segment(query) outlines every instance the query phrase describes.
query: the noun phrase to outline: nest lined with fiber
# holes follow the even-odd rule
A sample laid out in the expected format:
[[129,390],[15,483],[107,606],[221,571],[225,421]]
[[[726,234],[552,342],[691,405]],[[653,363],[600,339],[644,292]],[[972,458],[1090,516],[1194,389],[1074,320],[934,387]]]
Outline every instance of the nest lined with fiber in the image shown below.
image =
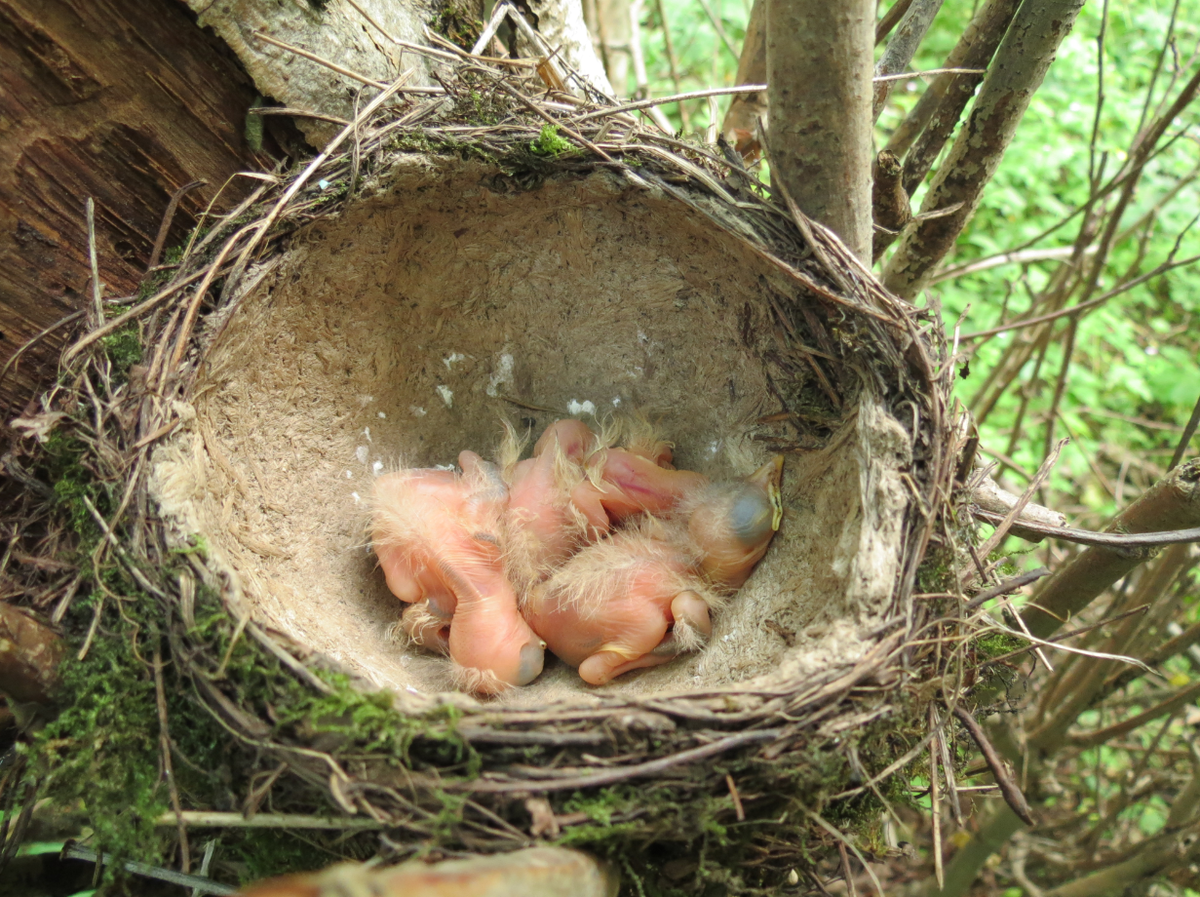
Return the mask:
[[[126,485],[100,514],[113,554],[154,607],[176,674],[227,733],[249,750],[246,807],[335,812],[376,821],[395,855],[423,848],[504,850],[542,838],[612,850],[627,858],[647,848],[700,859],[666,884],[723,876],[736,889],[777,886],[819,846],[876,829],[894,774],[917,761],[957,698],[967,622],[942,595],[957,557],[947,536],[958,446],[946,404],[951,374],[938,318],[889,295],[835,237],[712,150],[639,125],[626,109],[544,94],[536,84],[470,59],[446,67],[439,89],[390,88],[299,174],[266,180],[251,198],[191,242],[167,285],[117,318],[96,326],[67,353],[67,365],[121,406],[98,423],[89,464]],[[427,467],[496,446],[499,417],[535,429],[573,413],[597,419],[634,408],[675,441],[678,466],[716,477],[742,476],[776,452],[785,454],[784,523],[755,576],[718,616],[706,650],[593,690],[562,666],[494,702],[456,693],[444,663],[398,644],[389,633],[400,611],[365,548],[362,500],[375,473],[398,462]],[[113,380],[107,343],[136,325],[144,353],[124,384]]]

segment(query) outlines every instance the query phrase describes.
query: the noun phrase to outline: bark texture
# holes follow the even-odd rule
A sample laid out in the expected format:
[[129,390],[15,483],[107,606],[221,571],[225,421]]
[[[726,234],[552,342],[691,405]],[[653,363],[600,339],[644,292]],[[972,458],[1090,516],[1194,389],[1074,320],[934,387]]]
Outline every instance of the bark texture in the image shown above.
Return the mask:
[[[942,0],[916,0],[906,12],[899,23],[875,69],[875,76],[883,77],[905,72],[942,4]],[[893,85],[898,82],[884,80],[874,84],[873,119],[878,119]]]
[[874,26],[874,4],[868,0],[851,0],[833,5],[815,0],[765,0],[767,11],[766,42],[771,132],[772,178],[778,180],[806,214],[831,228],[859,258],[869,265],[871,257],[872,82]]
[[983,189],[993,175],[1033,95],[1041,83],[1062,39],[1068,34],[1084,0],[1050,0],[1046,2],[1022,4],[999,47],[969,117],[927,193],[921,211],[925,213],[960,205],[951,214],[924,219],[903,236],[884,273],[884,285],[901,297],[911,300],[921,291],[977,208]]
[[[982,80],[984,74],[944,74],[936,76],[911,112],[893,133],[885,148],[904,158],[904,187],[910,195],[924,179]],[[971,21],[944,63],[943,67],[986,70],[1015,13],[1020,0],[988,0]]]
[[[417,68],[410,84],[429,83],[427,58],[396,44],[392,39],[426,45],[422,31],[432,11],[415,0],[394,3],[387,0],[354,0],[361,11],[345,0],[332,0],[321,7],[306,2],[264,3],[259,0],[186,0],[202,26],[209,27],[234,51],[262,94],[289,107],[315,111],[348,119],[353,116],[356,96],[364,84],[326,66],[263,40],[260,34],[298,48],[373,80],[389,81],[412,66]],[[338,125],[302,118],[296,121],[308,141],[319,149],[341,129]]]
[[[1055,572],[1036,595],[1035,602],[1023,615],[1029,630],[1036,637],[1045,638],[1054,633],[1065,621],[1088,605],[1101,592],[1147,559],[1150,553],[1145,550],[1116,551],[1093,547],[1083,551],[1072,561]],[[1115,519],[1106,531],[1133,533],[1185,529],[1200,526],[1200,458],[1178,467],[1148,490]]]
[[[94,197],[100,277],[109,298],[132,293],[143,274],[165,209],[174,191],[195,179],[209,184],[185,195],[166,245],[178,243],[222,185],[235,171],[254,165],[254,155],[242,137],[246,112],[256,95],[252,83],[221,43],[200,29],[181,5],[149,0],[0,0],[0,158],[6,161],[0,168],[0,368],[32,337],[76,310],[90,290],[84,204]],[[70,329],[57,330],[22,355],[19,365],[0,382],[0,414],[5,419],[20,413],[53,369]],[[221,195],[230,205],[239,198],[240,185],[235,184]]]
[[558,48],[561,59],[593,87],[605,95],[613,96],[614,88],[610,83],[603,64],[596,52],[584,18],[581,0],[527,0],[529,8],[537,17],[536,28],[551,49]]

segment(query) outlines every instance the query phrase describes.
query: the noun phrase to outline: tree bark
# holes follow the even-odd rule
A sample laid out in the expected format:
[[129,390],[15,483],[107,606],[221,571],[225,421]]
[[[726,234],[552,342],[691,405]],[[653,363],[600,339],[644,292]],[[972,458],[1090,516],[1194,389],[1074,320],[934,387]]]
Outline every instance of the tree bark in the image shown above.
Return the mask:
[[[906,70],[942,4],[942,0],[917,0],[907,11],[899,23],[875,69],[875,76],[882,77],[902,73]],[[873,109],[873,120],[877,120],[883,109],[894,82],[885,80],[874,84]]]
[[926,213],[958,206],[955,212],[923,220],[904,234],[884,273],[885,286],[903,298],[912,299],[920,292],[971,217],[980,200],[983,189],[993,175],[1033,95],[1041,83],[1062,39],[1068,34],[1084,0],[1050,0],[1046,2],[1022,4],[999,47],[969,117],[927,193],[921,211]]
[[[752,143],[756,147],[756,122],[761,117],[766,125],[768,112],[767,93],[735,94],[722,124],[722,133],[746,158],[752,154],[745,151]],[[765,84],[767,80],[766,37],[766,0],[755,0],[749,17],[735,81],[736,85],[751,84]]]
[[[264,40],[261,35],[298,48],[375,81],[391,81],[401,72],[416,67],[411,84],[430,84],[428,59],[395,42],[399,40],[424,45],[423,29],[428,13],[414,2],[389,2],[385,0],[345,0],[318,5],[305,2],[263,3],[258,0],[186,0],[203,27],[211,27],[241,61],[261,94],[292,108],[315,111],[348,119],[353,116],[356,96],[363,84],[316,61]],[[319,148],[340,131],[339,125],[298,117],[297,124],[310,144]]]
[[874,3],[867,0],[831,4],[809,0],[767,0],[766,48],[771,120],[771,173],[807,215],[831,228],[865,264],[871,263],[872,53],[874,34]]
[[[1023,616],[1031,634],[1044,639],[1054,633],[1064,622],[1087,606],[1096,596],[1147,559],[1151,554],[1143,550],[1116,551],[1093,547],[1083,551],[1072,561],[1055,572],[1035,595],[1035,603],[1026,610]],[[1114,520],[1106,531],[1134,533],[1182,529],[1200,526],[1200,458],[1177,468],[1149,489]]]
[[[245,115],[257,92],[226,47],[198,27],[181,5],[150,0],[0,0],[0,158],[7,160],[0,173],[0,368],[31,338],[80,308],[90,280],[84,208],[87,197],[95,199],[97,255],[107,298],[133,293],[142,277],[166,207],[177,188],[197,179],[208,183],[183,197],[166,245],[179,242],[234,172],[257,164],[243,134]],[[70,329],[63,327],[30,348],[0,384],[0,419],[18,415],[52,372]],[[218,209],[239,199],[242,188],[236,181],[222,193]]]
[[[979,84],[984,80],[984,74],[947,74],[936,76],[909,115],[894,132],[885,148],[904,156],[904,188],[911,194],[924,179],[948,139]],[[1019,0],[989,0],[977,13],[945,61],[944,68],[987,69],[1019,5]]]

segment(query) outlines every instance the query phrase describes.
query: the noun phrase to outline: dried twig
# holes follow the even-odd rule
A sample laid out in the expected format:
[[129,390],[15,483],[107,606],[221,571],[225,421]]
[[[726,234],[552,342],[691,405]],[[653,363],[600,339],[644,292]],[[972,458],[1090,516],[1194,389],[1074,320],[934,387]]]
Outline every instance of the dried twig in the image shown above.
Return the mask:
[[1024,796],[1009,775],[1001,759],[975,719],[963,707],[955,706],[952,711],[968,731],[980,749],[1005,800],[1016,815],[1030,827],[1035,824]]

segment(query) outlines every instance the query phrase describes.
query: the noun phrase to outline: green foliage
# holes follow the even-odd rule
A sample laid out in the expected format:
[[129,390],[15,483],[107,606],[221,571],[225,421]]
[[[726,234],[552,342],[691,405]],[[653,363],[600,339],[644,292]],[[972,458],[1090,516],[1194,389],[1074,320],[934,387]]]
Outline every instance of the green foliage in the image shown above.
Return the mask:
[[558,135],[557,129],[554,125],[546,124],[542,128],[538,138],[530,143],[530,150],[535,154],[541,156],[555,157],[576,151],[575,147],[568,141]]
[[[1055,434],[1073,436],[1050,481],[1053,492],[1043,499],[1052,506],[1090,511],[1095,523],[1117,511],[1117,483],[1126,479],[1136,488],[1147,485],[1161,472],[1178,439],[1178,431],[1200,394],[1200,331],[1194,326],[1200,311],[1200,272],[1195,265],[1174,269],[1081,317]],[[1086,5],[1030,106],[974,218],[958,242],[951,266],[1020,247],[1064,219],[1088,198],[1090,169],[1111,177],[1124,161],[1141,121],[1145,97],[1170,15],[1170,2],[1144,2],[1110,7],[1105,41],[1104,102],[1096,119],[1097,48],[1103,5]],[[1121,236],[1100,276],[1099,295],[1130,273],[1145,273],[1167,259],[1200,205],[1200,190],[1194,181],[1169,197],[1196,164],[1195,141],[1200,135],[1195,118],[1183,117],[1169,133],[1184,134],[1152,160],[1118,231]],[[1034,471],[1042,460],[1047,419],[1063,357],[1063,320],[1036,376],[1032,359],[980,428],[983,446],[1010,454],[1025,471]],[[1061,260],[1047,259],[1022,265],[1002,265],[940,283],[930,293],[943,304],[947,325],[969,333],[1018,317],[1028,305],[1028,294],[1044,287]],[[912,68],[937,67],[969,19],[971,8],[944,6]],[[971,375],[959,384],[960,397],[969,404],[1006,348],[1022,336],[1010,332],[982,342],[970,364]],[[880,121],[885,136],[921,93],[916,83],[894,91],[894,101]],[[1150,107],[1179,91],[1169,51]],[[1059,249],[1072,244],[1080,219],[1034,242],[1036,248]],[[1178,46],[1192,46],[1200,36],[1200,23],[1181,15],[1176,27]],[[1179,241],[1178,259],[1200,253],[1200,230],[1193,228]],[[1022,398],[1029,402],[1022,434],[1012,439]],[[1094,121],[1097,125],[1094,150],[1089,148]]]

